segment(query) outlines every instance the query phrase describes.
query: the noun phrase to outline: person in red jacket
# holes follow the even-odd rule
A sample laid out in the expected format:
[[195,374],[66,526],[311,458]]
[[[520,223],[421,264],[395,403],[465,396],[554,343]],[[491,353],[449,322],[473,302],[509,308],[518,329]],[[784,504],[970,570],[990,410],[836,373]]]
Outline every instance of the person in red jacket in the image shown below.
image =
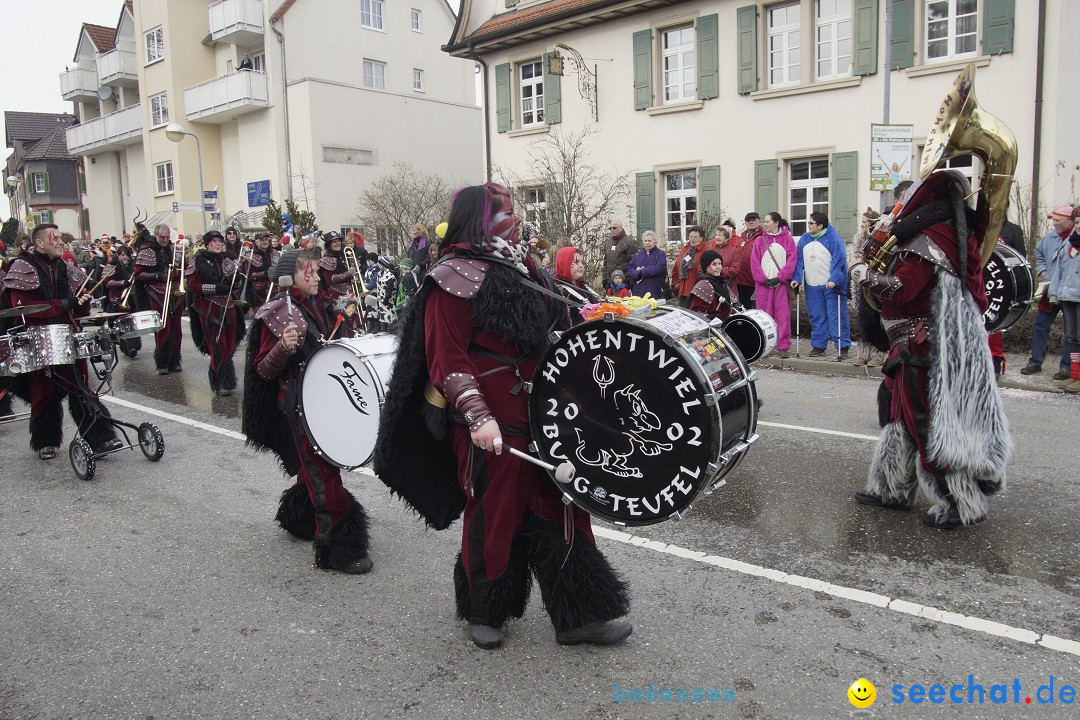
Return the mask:
[[747,309],[752,309],[756,308],[755,299],[756,284],[749,260],[756,239],[763,231],[759,214],[755,211],[745,214],[744,221],[745,230],[741,237],[734,235],[735,244],[742,249],[744,260],[735,278],[735,288],[739,296],[740,303]]
[[691,301],[691,293],[699,278],[700,254],[710,247],[703,230],[700,226],[693,226],[687,230],[688,241],[676,257],[671,274],[670,283],[681,307],[688,308]]

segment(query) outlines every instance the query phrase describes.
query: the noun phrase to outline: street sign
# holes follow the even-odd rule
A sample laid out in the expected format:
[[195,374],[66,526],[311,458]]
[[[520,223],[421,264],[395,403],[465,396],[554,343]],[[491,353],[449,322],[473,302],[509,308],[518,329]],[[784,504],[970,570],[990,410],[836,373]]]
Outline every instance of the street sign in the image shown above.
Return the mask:
[[221,213],[219,212],[212,212],[211,215],[211,221],[214,222],[219,222],[221,219]]
[[216,200],[218,197],[218,190],[208,190],[203,192],[204,200]]
[[267,206],[270,201],[270,180],[259,180],[261,181],[250,182],[247,184],[248,196],[248,206],[252,207]]
[[203,205],[203,210],[207,212],[211,212],[215,211],[216,207],[215,203],[207,203]]
[[199,212],[203,211],[203,205],[199,202],[173,202],[173,212]]

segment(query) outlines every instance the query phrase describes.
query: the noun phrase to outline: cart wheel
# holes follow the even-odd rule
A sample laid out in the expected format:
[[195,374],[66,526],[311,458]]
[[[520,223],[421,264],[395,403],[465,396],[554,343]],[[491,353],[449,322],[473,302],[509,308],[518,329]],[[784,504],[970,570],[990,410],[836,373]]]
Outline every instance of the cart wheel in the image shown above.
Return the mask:
[[138,439],[140,448],[147,459],[153,462],[160,460],[163,455],[165,446],[163,436],[161,432],[157,426],[151,423],[142,423],[138,429]]
[[80,480],[87,481],[93,479],[96,471],[96,464],[94,454],[92,448],[86,441],[81,438],[76,438],[69,444],[69,458],[74,471],[76,475]]

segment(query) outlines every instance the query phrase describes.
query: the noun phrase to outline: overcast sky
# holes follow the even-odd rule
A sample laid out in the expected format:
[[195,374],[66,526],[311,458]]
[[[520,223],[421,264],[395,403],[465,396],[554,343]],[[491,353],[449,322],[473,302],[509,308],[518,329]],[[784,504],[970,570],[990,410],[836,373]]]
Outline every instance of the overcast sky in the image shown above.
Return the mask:
[[[62,100],[60,93],[59,75],[72,64],[82,22],[114,27],[120,15],[123,0],[0,0],[0,9],[6,30],[4,39],[5,59],[0,86],[0,124],[6,111],[73,112],[73,103]],[[0,217],[8,218],[8,202],[0,202]],[[4,160],[13,152],[10,148],[4,148]]]

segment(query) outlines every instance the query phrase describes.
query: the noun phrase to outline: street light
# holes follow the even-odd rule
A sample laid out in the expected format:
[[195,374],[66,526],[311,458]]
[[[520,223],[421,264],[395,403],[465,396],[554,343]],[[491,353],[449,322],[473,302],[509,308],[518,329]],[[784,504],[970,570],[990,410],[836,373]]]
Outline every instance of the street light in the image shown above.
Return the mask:
[[200,190],[200,213],[202,218],[203,234],[205,235],[207,231],[205,208],[205,197],[201,156],[201,144],[197,135],[184,130],[183,126],[177,123],[171,123],[166,126],[165,131],[166,137],[171,141],[175,143],[179,143],[183,140],[184,136],[190,136],[195,139],[197,146],[197,153],[199,174]]

